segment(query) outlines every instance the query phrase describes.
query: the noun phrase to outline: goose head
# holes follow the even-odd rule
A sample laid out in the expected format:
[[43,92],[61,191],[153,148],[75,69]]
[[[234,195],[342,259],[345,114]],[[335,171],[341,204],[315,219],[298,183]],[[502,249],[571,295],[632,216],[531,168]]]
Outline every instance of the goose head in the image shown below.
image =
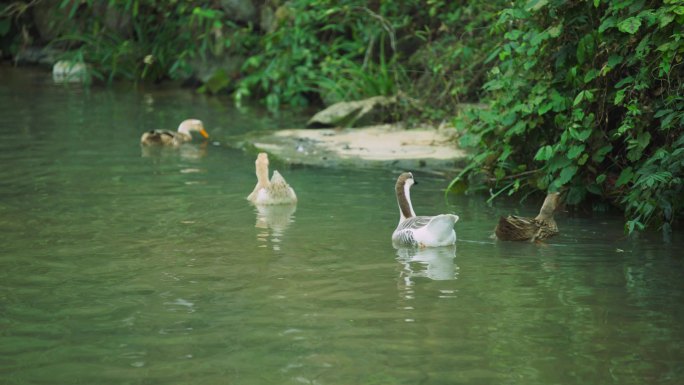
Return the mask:
[[197,119],[187,119],[182,122],[179,126],[177,131],[186,135],[191,136],[191,132],[195,131],[200,133],[204,138],[209,138],[209,136],[203,125],[202,121]]
[[398,178],[395,187],[396,196],[400,212],[400,221],[416,216],[415,212],[414,212],[410,198],[410,189],[412,185],[417,184],[413,177],[412,173],[408,172],[404,172]]

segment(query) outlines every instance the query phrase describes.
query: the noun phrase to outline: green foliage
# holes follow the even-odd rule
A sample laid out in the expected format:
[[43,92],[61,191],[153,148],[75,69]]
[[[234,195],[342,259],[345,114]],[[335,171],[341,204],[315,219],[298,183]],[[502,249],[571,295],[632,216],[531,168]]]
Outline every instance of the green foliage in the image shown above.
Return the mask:
[[475,1],[463,1],[431,0],[411,11],[413,16],[411,25],[407,27],[411,32],[411,36],[404,39],[406,46],[415,45],[419,47],[409,54],[406,64],[406,72],[411,75],[410,93],[419,99],[429,101],[424,107],[429,117],[440,119],[450,116],[465,103],[476,103],[480,101],[481,88],[500,48],[499,40],[493,39],[488,32],[489,26],[497,20],[498,11],[508,3],[498,0],[485,2]]
[[247,60],[243,69],[246,76],[241,79],[235,96],[238,102],[246,97],[262,97],[273,107],[282,104],[304,104],[318,97],[329,103],[378,95],[394,95],[400,91],[417,99],[431,100],[423,106],[425,112],[443,117],[464,101],[477,101],[478,91],[484,80],[488,66],[482,63],[495,43],[484,34],[485,26],[495,19],[498,0],[483,6],[480,2],[453,2],[441,0],[397,2],[386,0],[372,4],[359,0],[334,1],[330,0],[293,0],[284,4],[286,16],[280,19],[275,31],[263,36],[254,55]]
[[287,3],[275,31],[262,37],[259,50],[246,61],[242,71],[246,74],[240,81],[235,96],[238,102],[247,97],[258,96],[264,98],[269,106],[274,108],[281,104],[306,105],[312,95],[319,95],[331,102],[354,99],[377,95],[391,95],[397,92],[397,72],[392,69],[396,54],[394,42],[395,37],[393,27],[385,17],[365,7],[365,2],[358,0],[337,1],[329,0],[294,0]]
[[573,2],[531,0],[519,2],[501,11],[492,31],[501,42],[489,79],[484,87],[491,108],[463,112],[457,120],[465,127],[460,144],[476,149],[471,167],[459,176],[473,179],[482,171],[498,185],[507,186],[511,194],[520,189],[567,190],[568,204],[577,204],[592,196],[610,200],[626,209],[628,216],[627,231],[644,228],[665,210],[678,211],[684,204],[681,181],[684,151],[684,73],[681,69],[684,52],[682,1],[649,2],[641,0]]
[[[443,119],[462,102],[475,102],[492,60],[485,60],[497,42],[486,35],[486,27],[497,18],[497,11],[505,2],[498,0],[485,4],[473,1],[455,2],[440,0],[395,2],[388,0],[370,3],[359,0],[303,0],[255,2],[258,7],[275,12],[272,21],[256,25],[235,24],[217,1],[203,0],[158,2],[150,0],[84,1],[56,0],[57,7],[50,12],[55,24],[68,25],[51,44],[68,50],[68,58],[88,62],[98,78],[158,81],[165,78],[184,78],[197,71],[197,63],[212,58],[234,57],[243,63],[238,71],[215,67],[202,76],[202,92],[232,92],[238,104],[246,98],[259,99],[275,109],[282,104],[301,105],[320,100],[329,103],[378,95],[395,95],[400,92],[416,99],[431,100],[422,106],[425,113]],[[22,14],[32,6],[43,6],[52,2],[18,2]],[[23,30],[33,30],[30,21],[24,20]],[[0,13],[0,21],[7,22]]]
[[[121,78],[134,81],[157,81],[167,78],[184,78],[189,76],[192,61],[204,61],[209,57],[217,57],[227,52],[242,53],[256,40],[249,27],[239,26],[226,18],[223,12],[214,1],[179,1],[159,2],[151,0],[124,0],[104,2],[95,0],[74,1],[64,0],[57,3],[30,2],[22,7],[23,13],[31,6],[53,7],[49,10],[53,24],[68,25],[67,29],[58,30],[59,36],[49,42],[51,46],[67,49],[64,58],[89,63],[95,77],[109,81]],[[22,30],[29,31],[34,27],[24,16]],[[0,18],[4,22],[18,16],[15,12],[7,18]]]

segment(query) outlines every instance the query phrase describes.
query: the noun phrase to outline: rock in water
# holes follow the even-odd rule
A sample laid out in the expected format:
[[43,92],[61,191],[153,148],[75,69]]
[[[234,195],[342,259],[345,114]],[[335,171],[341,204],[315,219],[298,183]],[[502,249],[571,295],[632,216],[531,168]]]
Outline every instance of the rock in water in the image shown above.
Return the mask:
[[89,79],[89,74],[87,65],[81,62],[77,62],[65,60],[60,60],[53,65],[53,80],[58,83],[73,82],[87,82]]

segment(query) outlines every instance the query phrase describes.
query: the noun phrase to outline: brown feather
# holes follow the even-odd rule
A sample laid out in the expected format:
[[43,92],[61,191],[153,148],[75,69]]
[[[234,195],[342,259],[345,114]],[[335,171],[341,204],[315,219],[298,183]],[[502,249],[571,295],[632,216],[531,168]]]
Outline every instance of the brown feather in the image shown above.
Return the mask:
[[541,241],[556,235],[560,232],[553,217],[554,212],[558,206],[559,198],[559,193],[553,193],[547,195],[539,215],[534,218],[521,217],[512,215],[505,217],[500,217],[497,225],[495,229],[495,235],[499,240],[508,241]]

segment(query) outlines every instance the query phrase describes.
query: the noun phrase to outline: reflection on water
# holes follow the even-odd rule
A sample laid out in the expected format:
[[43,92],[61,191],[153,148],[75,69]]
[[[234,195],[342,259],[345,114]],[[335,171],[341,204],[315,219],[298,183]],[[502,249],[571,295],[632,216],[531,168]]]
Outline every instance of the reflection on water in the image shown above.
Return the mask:
[[425,277],[434,280],[451,280],[457,278],[459,272],[458,267],[455,263],[456,251],[456,245],[451,246],[428,248],[401,248],[397,250],[397,261],[403,264],[402,276],[407,287],[412,285],[411,280],[417,277]]
[[[285,231],[294,221],[294,214],[296,210],[296,205],[291,205],[255,205],[256,213],[256,221],[255,228],[263,230],[257,233],[257,239],[262,242],[266,243],[270,243],[273,250],[280,250],[280,243]],[[265,243],[262,247],[267,247]]]
[[450,205],[444,202],[445,180],[423,174],[414,202],[424,213],[459,212],[458,247],[394,250],[389,239],[398,219],[393,185],[400,170],[290,168],[277,164],[297,188],[298,206],[252,207],[245,198],[254,186],[254,154],[197,141],[178,149],[140,156],[139,135],[152,128],[174,127],[187,116],[201,117],[215,141],[249,130],[287,127],[284,117],[232,109],[229,101],[177,90],[149,89],[144,91],[51,86],[50,74],[0,68],[0,279],[0,383],[5,384],[319,384],[578,384],[684,384],[684,324],[681,317],[684,300],[684,243],[676,228],[666,244],[658,233],[626,239],[620,217],[559,215],[560,234],[546,244],[492,242],[489,238],[499,214],[535,215],[539,205],[498,201],[488,206],[482,196],[454,196]]
[[141,145],[141,157],[148,158],[158,159],[179,157],[184,160],[194,161],[199,160],[207,155],[207,148],[210,144],[205,141],[198,144],[188,143],[177,147],[161,146],[147,146]]

